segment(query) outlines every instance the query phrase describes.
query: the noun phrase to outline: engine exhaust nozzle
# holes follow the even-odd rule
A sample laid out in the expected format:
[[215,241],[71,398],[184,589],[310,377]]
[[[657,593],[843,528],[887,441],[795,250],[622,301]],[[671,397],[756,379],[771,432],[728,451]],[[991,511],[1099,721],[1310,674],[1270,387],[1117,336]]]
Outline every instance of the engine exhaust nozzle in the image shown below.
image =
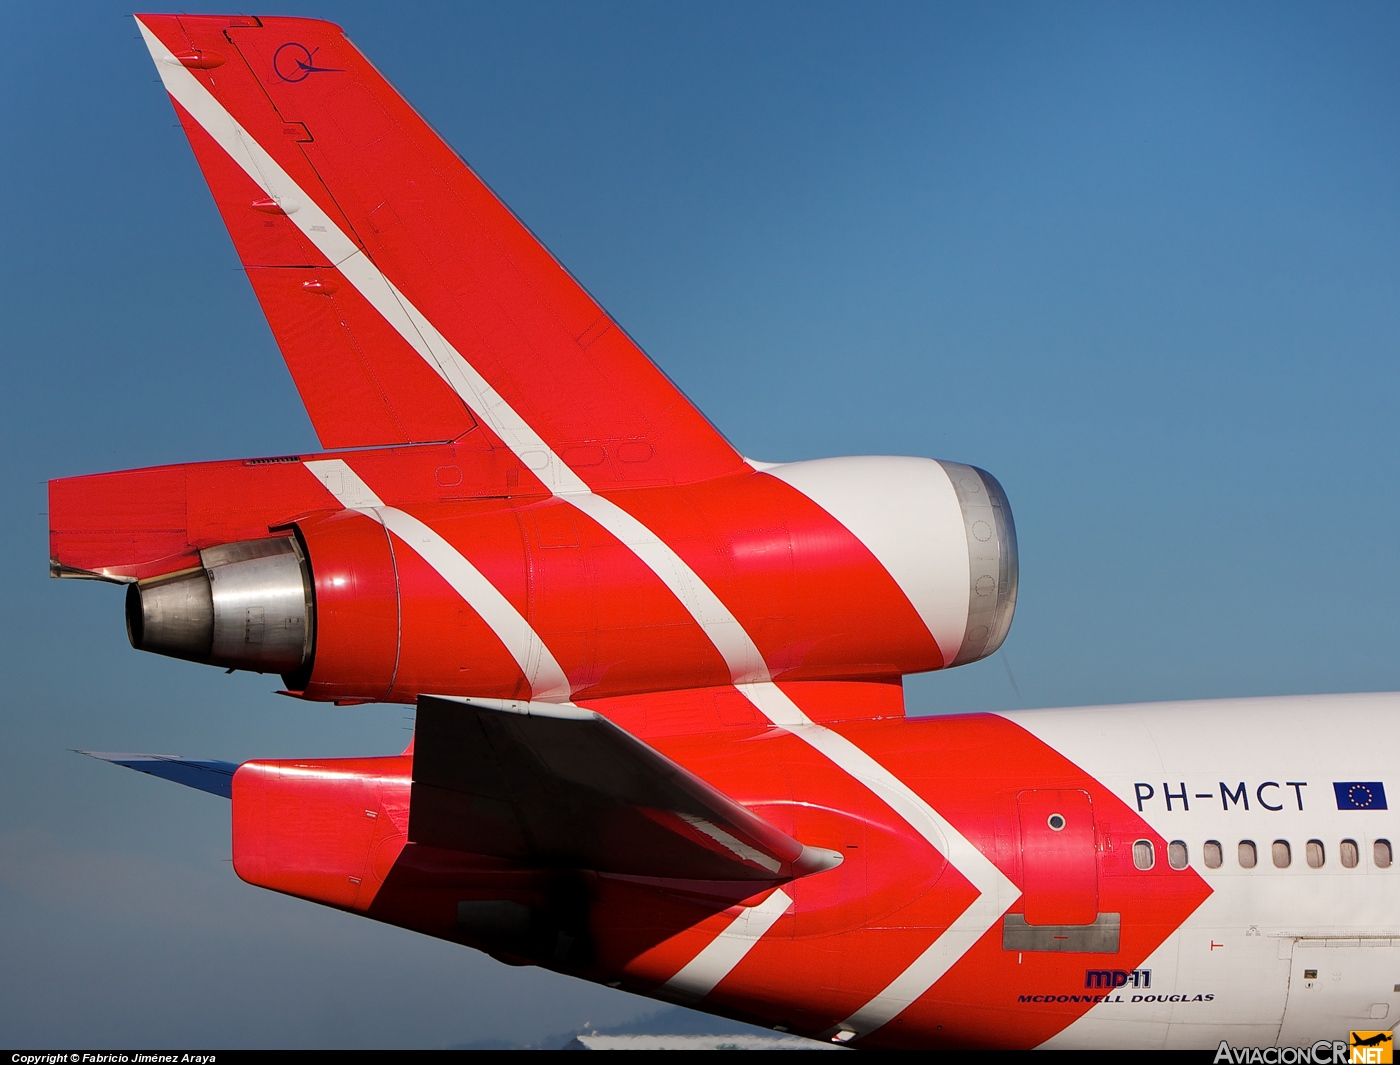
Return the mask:
[[129,584],[125,606],[128,635],[133,648],[217,666],[267,673],[293,674],[310,660],[314,635],[314,599],[309,568],[297,541],[290,536],[221,545],[201,551],[201,566]]

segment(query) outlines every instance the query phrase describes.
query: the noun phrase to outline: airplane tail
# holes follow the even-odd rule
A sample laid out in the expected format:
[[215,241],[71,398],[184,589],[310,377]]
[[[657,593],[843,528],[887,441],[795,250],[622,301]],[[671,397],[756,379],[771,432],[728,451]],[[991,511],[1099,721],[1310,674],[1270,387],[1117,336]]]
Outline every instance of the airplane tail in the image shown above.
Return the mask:
[[324,447],[337,448],[452,440],[477,431],[514,452],[552,489],[584,483],[589,489],[692,482],[744,469],[741,457],[333,24],[314,19],[141,15],[137,21]]

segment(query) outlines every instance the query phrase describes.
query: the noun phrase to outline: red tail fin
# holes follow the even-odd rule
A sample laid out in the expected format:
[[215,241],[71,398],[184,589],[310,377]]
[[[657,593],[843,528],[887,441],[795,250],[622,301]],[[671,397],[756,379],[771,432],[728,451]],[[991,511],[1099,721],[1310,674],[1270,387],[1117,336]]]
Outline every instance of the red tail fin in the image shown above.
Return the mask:
[[482,422],[518,454],[540,451],[539,462],[525,461],[555,488],[674,483],[703,479],[743,468],[738,455],[507,209],[333,25],[320,21],[141,15],[138,21],[322,440],[331,447],[452,438]]

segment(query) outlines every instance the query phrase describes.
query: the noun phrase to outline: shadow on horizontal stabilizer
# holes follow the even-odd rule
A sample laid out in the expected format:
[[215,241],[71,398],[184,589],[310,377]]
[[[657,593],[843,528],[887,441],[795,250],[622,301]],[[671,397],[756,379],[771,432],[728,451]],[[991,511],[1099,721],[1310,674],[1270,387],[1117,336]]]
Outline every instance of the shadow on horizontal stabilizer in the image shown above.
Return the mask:
[[231,799],[233,775],[238,767],[237,763],[213,760],[193,760],[171,755],[77,751],[74,752],[125,767],[229,799]]

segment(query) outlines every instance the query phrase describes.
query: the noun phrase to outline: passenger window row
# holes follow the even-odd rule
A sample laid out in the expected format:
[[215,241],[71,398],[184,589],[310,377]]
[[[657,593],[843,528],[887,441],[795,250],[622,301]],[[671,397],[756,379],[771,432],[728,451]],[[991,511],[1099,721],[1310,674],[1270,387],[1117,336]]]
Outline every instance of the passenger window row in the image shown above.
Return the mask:
[[[1133,843],[1133,865],[1141,871],[1154,868],[1156,858],[1154,845],[1151,840],[1140,839]],[[1314,869],[1324,868],[1327,849],[1322,841],[1313,839],[1306,842],[1304,854],[1307,866]],[[1236,851],[1239,868],[1254,869],[1258,863],[1258,851],[1254,840],[1240,840]],[[1188,845],[1183,841],[1177,840],[1168,844],[1168,864],[1172,869],[1181,870],[1189,865]],[[1392,849],[1389,840],[1376,839],[1371,847],[1374,868],[1387,869],[1392,865]],[[1356,840],[1343,839],[1338,850],[1339,863],[1345,868],[1355,868],[1359,865],[1360,851]],[[1292,848],[1287,840],[1274,840],[1270,849],[1272,864],[1278,868],[1289,868],[1292,863]],[[1224,860],[1222,844],[1215,840],[1207,840],[1202,847],[1203,864],[1209,869],[1221,868]]]

